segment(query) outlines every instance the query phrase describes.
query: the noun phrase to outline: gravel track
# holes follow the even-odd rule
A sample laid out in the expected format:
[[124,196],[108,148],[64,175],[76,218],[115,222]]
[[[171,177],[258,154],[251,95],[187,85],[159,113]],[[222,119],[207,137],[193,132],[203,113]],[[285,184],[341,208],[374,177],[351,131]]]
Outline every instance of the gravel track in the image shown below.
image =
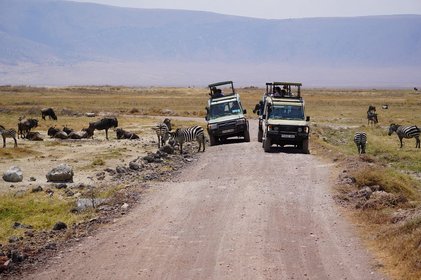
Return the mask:
[[[94,236],[84,240],[74,248],[62,253],[46,267],[25,276],[24,279],[251,279],[386,279],[374,269],[375,262],[363,247],[355,232],[355,228],[347,222],[335,205],[331,195],[331,166],[313,156],[286,150],[276,150],[271,153],[264,153],[260,143],[253,136],[251,143],[232,143],[208,148],[198,161],[185,169],[183,173],[169,182],[157,184],[148,191],[141,203],[126,216],[107,226]],[[256,121],[251,121],[251,135],[257,136]]]

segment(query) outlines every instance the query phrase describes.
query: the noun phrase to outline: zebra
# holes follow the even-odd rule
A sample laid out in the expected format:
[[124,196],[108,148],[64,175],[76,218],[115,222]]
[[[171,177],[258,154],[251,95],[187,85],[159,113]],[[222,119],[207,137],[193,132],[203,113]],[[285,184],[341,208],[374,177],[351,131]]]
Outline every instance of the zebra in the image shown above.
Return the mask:
[[6,146],[6,138],[13,138],[14,142],[14,146],[16,149],[17,145],[16,134],[17,134],[15,129],[5,129],[5,127],[1,125],[0,126],[0,135],[2,136],[3,140],[3,148],[7,147]]
[[377,115],[375,106],[370,105],[368,109],[367,114],[368,125],[370,125],[370,122],[373,125],[378,123],[378,117]]
[[171,124],[171,120],[167,118],[162,121],[164,122],[159,123],[154,127],[152,128],[156,133],[158,140],[158,148],[161,148],[159,147],[164,146],[169,139],[169,133],[171,130],[172,129]]
[[359,154],[365,154],[365,150],[367,141],[367,136],[365,132],[356,132],[354,135],[354,143],[356,144],[358,151]]
[[389,135],[390,136],[395,131],[398,136],[400,141],[401,146],[399,147],[402,148],[403,144],[402,139],[405,138],[415,138],[416,140],[416,148],[420,148],[420,138],[419,140],[420,133],[420,129],[416,126],[415,125],[411,126],[403,126],[396,124],[391,124],[389,128],[388,136]]
[[192,127],[181,129],[177,128],[175,132],[171,132],[170,134],[176,143],[178,143],[180,147],[180,154],[182,154],[182,146],[184,142],[190,142],[195,140],[197,141],[199,145],[198,151],[199,153],[203,143],[203,153],[205,150],[205,141],[204,130],[202,127],[198,126],[192,126]]

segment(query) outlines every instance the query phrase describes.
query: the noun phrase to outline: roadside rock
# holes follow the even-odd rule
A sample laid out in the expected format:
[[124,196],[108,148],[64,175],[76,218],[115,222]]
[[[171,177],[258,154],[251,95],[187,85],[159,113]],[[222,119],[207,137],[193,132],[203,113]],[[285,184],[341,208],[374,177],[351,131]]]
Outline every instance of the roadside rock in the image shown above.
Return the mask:
[[407,199],[402,195],[397,195],[383,191],[377,191],[373,192],[369,200],[363,205],[362,206],[363,209],[379,209],[387,207],[394,207],[398,205],[399,204],[407,202]]
[[174,154],[174,148],[172,146],[168,145],[165,145],[161,147],[159,151],[164,152],[168,154]]
[[15,166],[13,166],[3,174],[3,180],[7,182],[21,182],[23,179],[23,175],[22,171],[19,167]]
[[32,193],[40,192],[44,190],[43,189],[41,186],[35,186],[37,187],[33,187],[31,190]]
[[136,171],[144,169],[143,168],[143,164],[136,161],[131,161],[129,164],[129,168],[133,170],[137,170]]
[[6,256],[2,255],[1,257],[0,255],[0,273],[7,270],[9,266],[10,262],[9,258]]
[[61,221],[57,222],[53,227],[53,231],[54,229],[55,231],[67,229],[67,225],[63,222],[59,222]]
[[61,164],[49,171],[46,176],[47,177],[47,181],[52,182],[73,182],[73,177],[74,175],[72,167],[66,164]]
[[85,198],[81,198],[76,201],[76,206],[75,210],[78,212],[86,210],[88,208],[95,208],[104,203],[108,200],[104,199],[101,199],[97,198],[93,199]]

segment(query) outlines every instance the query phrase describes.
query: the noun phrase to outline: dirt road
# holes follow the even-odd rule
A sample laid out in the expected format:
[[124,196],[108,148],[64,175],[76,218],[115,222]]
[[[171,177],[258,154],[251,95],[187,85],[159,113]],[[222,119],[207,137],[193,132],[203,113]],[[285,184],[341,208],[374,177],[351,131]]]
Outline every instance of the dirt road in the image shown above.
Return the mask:
[[[62,253],[49,266],[29,275],[24,279],[252,279],[385,279],[373,269],[374,262],[361,245],[353,227],[348,224],[335,207],[330,191],[330,166],[318,160],[315,156],[296,153],[264,153],[260,143],[252,136],[252,143],[238,143],[209,147],[199,160],[171,182],[154,186],[145,196],[142,202],[128,215],[105,228],[98,234],[81,242],[78,246]],[[251,135],[256,136],[255,125],[253,121]]]

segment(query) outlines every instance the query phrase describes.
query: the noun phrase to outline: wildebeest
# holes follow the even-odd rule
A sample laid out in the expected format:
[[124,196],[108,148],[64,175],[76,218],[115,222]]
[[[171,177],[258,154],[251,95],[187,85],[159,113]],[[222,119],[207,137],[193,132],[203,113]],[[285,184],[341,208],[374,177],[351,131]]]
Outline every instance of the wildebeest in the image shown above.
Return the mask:
[[51,108],[43,108],[42,110],[41,108],[42,119],[45,120],[45,117],[49,116],[49,119],[57,120],[57,117],[53,109]]
[[27,139],[31,141],[42,141],[44,140],[40,133],[38,132],[28,132],[25,137]]
[[117,139],[139,139],[140,137],[134,133],[127,131],[121,128],[117,128],[116,131],[116,135]]
[[58,129],[54,127],[50,127],[47,133],[50,137],[54,138],[63,139],[74,139],[74,140],[87,138],[91,138],[93,135],[93,130],[95,129],[91,128],[92,129],[86,128],[82,129],[82,131],[74,131],[72,128],[71,130],[67,129],[67,132],[63,130]]
[[37,127],[38,125],[38,120],[36,119],[29,119],[21,118],[19,119],[18,128],[18,137],[25,138],[27,133],[29,133],[31,129]]
[[98,121],[89,123],[89,128],[93,128],[95,130],[105,130],[106,134],[106,139],[109,140],[108,137],[108,129],[118,127],[118,121],[116,117],[105,117]]
[[62,130],[68,134],[72,133],[74,130],[70,128],[69,128],[66,126],[65,126],[62,128],[64,129]]

